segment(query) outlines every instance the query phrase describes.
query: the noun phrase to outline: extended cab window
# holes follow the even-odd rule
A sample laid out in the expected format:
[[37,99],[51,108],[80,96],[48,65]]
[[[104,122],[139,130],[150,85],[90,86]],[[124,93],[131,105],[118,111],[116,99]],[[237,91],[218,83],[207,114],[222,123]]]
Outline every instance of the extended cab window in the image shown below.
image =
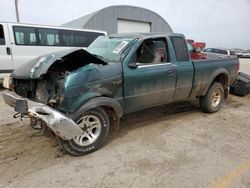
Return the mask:
[[145,40],[142,44],[138,49],[136,53],[137,53],[137,61],[138,63],[147,64],[159,63],[168,62],[167,50],[166,45],[166,40],[162,38],[158,38],[160,39],[149,39]]
[[14,26],[13,28],[14,30],[15,41],[17,45],[37,45],[37,41],[36,37],[35,28],[29,27]]
[[4,26],[0,25],[0,45],[5,45],[4,32],[3,27]]
[[185,38],[179,37],[173,37],[171,38],[174,48],[177,61],[188,61],[189,59],[189,55],[186,43],[187,42],[183,39]]

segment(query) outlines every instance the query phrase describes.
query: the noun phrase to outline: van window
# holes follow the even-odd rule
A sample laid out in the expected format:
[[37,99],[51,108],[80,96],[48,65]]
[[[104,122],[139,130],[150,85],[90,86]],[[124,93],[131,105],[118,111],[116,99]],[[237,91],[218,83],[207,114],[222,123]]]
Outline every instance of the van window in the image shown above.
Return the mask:
[[18,45],[26,45],[47,46],[55,46],[76,47],[88,47],[98,36],[105,35],[104,33],[95,32],[87,31],[79,31],[62,29],[48,28],[35,27],[17,26],[13,26],[13,28],[15,39],[15,43]]
[[0,45],[5,45],[5,41],[4,34],[3,26],[1,24],[0,27]]
[[54,29],[40,28],[39,27],[38,31],[40,43],[40,45],[45,46],[58,46],[60,45],[59,41],[59,37],[58,30]]
[[80,47],[89,46],[97,37],[105,35],[102,33],[91,32],[83,31],[74,31],[74,37],[73,46]]
[[15,43],[18,45],[37,45],[37,41],[36,37],[35,28],[27,27],[21,27],[15,26],[13,27],[14,29]]
[[59,38],[61,46],[65,46],[80,47],[86,47],[90,45],[98,36],[104,35],[103,33],[99,33],[83,31],[79,31],[63,30],[59,30]]
[[172,37],[171,39],[174,47],[177,61],[188,61],[189,59],[189,55],[187,47],[186,42],[182,37]]
[[73,46],[73,31],[69,30],[59,30],[59,34],[60,38],[59,41],[60,39],[60,45],[63,46]]

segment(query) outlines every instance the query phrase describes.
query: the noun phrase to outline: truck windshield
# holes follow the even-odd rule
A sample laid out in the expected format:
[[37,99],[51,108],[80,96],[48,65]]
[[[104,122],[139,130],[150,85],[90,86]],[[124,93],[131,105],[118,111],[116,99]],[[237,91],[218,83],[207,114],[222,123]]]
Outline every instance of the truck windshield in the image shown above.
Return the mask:
[[121,57],[121,55],[123,51],[133,39],[131,38],[111,38],[107,36],[99,36],[87,49],[87,51],[92,54],[97,56],[97,57],[101,58],[106,61],[116,62],[120,61]]

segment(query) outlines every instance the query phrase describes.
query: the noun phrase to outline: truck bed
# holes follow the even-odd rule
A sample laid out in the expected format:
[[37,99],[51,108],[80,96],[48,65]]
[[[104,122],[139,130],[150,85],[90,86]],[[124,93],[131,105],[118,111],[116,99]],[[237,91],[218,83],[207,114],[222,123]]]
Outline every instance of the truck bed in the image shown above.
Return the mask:
[[[223,58],[215,57],[210,57],[210,58],[202,60],[196,60],[192,61],[194,66],[194,82],[193,89],[191,95],[192,96],[200,96],[205,95],[212,81],[218,76],[218,72],[222,73],[220,78],[217,79],[226,79],[225,82],[227,82],[229,87],[232,84],[236,81],[238,73],[239,65],[239,60],[235,57],[227,57]],[[222,78],[224,74],[225,78]]]

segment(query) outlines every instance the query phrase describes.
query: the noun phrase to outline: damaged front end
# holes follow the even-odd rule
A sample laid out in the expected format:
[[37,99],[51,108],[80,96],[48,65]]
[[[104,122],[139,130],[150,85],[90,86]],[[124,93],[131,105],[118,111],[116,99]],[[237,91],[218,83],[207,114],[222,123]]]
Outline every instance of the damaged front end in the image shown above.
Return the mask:
[[72,119],[69,118],[62,113],[47,105],[40,103],[32,101],[26,98],[24,98],[16,94],[15,92],[6,90],[3,94],[3,96],[5,103],[15,108],[15,112],[16,111],[22,115],[22,116],[27,115],[28,117],[38,119],[45,123],[54,133],[60,137],[65,140],[68,140],[74,138],[75,136],[79,136],[83,133],[82,129],[79,128]]
[[22,116],[26,115],[34,119],[44,122],[53,132],[64,140],[68,140],[80,135],[83,134],[82,129],[68,116],[66,111],[62,113],[58,108],[64,100],[65,89],[69,76],[79,69],[87,65],[92,64],[99,66],[107,64],[107,63],[82,49],[63,51],[39,57],[20,67],[13,71],[10,78],[5,78],[3,86],[9,89],[3,93],[3,96],[5,103],[13,107]]
[[11,75],[12,81],[11,86],[18,95],[28,98],[34,101],[43,103],[48,105],[52,107],[56,107],[63,101],[63,97],[65,88],[65,81],[68,75],[80,68],[91,63],[105,65],[107,63],[82,49],[72,50],[62,51],[44,56],[39,57],[35,59],[13,71]]

